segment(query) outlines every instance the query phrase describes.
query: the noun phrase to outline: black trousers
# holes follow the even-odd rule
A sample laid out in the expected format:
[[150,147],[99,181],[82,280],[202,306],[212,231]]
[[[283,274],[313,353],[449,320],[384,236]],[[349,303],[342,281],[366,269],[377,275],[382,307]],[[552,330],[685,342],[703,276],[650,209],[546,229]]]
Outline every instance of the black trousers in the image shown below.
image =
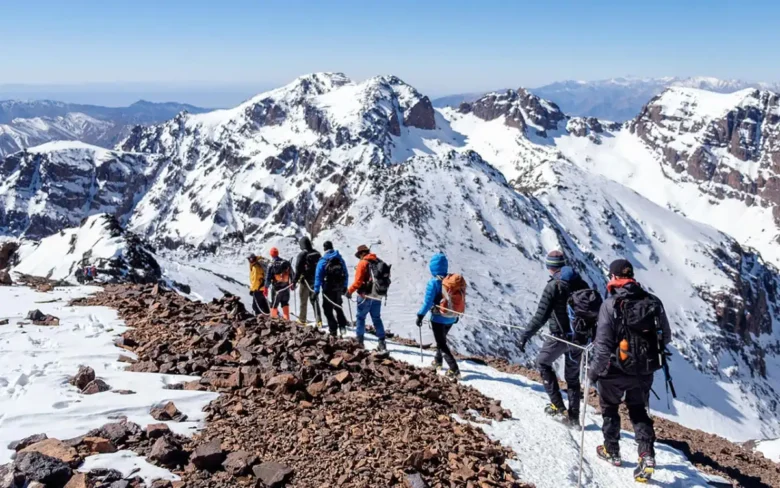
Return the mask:
[[550,338],[547,338],[537,358],[537,367],[541,375],[545,389],[552,404],[561,409],[565,408],[557,377],[553,368],[553,364],[559,357],[564,356],[564,378],[567,384],[568,407],[569,417],[579,418],[581,396],[580,373],[580,368],[583,351],[580,349]]
[[267,315],[271,312],[267,301],[261,290],[258,290],[251,293],[253,299],[252,308],[255,314],[255,315],[259,315],[262,311],[262,313]]
[[448,367],[452,370],[459,371],[459,368],[455,359],[447,343],[447,336],[453,324],[442,324],[432,321],[431,320],[431,325],[436,344],[435,362],[441,364],[443,358],[447,363]]
[[625,402],[627,406],[630,420],[633,426],[638,447],[638,453],[640,457],[645,454],[655,455],[654,447],[655,437],[653,422],[647,411],[650,391],[653,381],[653,375],[633,376],[627,375],[612,368],[605,377],[599,378],[597,387],[603,419],[603,428],[604,444],[610,454],[619,454],[620,424],[619,406],[625,394]]
[[340,290],[323,290],[323,294],[322,309],[328,324],[330,334],[335,336],[338,332],[338,328],[347,326],[348,322],[344,313],[342,305],[342,294]]

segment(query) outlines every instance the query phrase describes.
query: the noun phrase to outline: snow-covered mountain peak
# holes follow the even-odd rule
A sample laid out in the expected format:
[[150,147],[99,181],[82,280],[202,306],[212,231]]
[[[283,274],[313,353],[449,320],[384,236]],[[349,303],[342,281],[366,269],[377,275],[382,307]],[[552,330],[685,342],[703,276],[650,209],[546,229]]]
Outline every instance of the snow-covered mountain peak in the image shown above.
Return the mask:
[[658,107],[662,116],[685,118],[697,120],[704,120],[722,117],[729,112],[738,108],[758,107],[762,96],[770,97],[769,92],[763,92],[755,88],[746,88],[732,93],[720,93],[696,88],[675,86],[668,88],[648,104],[653,108]]

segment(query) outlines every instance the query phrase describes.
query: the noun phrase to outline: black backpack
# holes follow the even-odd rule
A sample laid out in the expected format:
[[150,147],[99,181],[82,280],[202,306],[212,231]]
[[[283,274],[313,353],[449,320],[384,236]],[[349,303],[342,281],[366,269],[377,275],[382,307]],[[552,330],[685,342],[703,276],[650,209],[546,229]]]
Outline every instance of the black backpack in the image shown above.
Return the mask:
[[649,375],[662,368],[663,364],[663,331],[660,324],[660,317],[663,312],[663,306],[658,298],[647,293],[640,298],[626,298],[618,299],[615,304],[615,325],[617,329],[617,366],[624,372],[631,375]]
[[346,284],[346,275],[344,267],[342,264],[340,259],[333,257],[328,260],[324,268],[323,287],[328,290],[338,290],[340,286],[342,289]]
[[603,300],[599,293],[595,290],[588,288],[573,292],[570,296],[567,302],[567,310],[574,342],[581,344],[588,344],[594,337],[599,313]]
[[268,272],[271,277],[271,282],[274,284],[284,285],[289,284],[292,272],[292,267],[289,261],[285,260],[276,260],[271,263],[269,267]]
[[312,283],[315,277],[317,265],[322,255],[317,250],[312,250],[307,253],[304,259],[304,266],[303,273],[304,277],[308,282]]
[[391,266],[384,262],[378,259],[374,261],[369,261],[369,268],[371,279],[371,289],[370,293],[373,295],[383,297],[387,295],[391,282]]

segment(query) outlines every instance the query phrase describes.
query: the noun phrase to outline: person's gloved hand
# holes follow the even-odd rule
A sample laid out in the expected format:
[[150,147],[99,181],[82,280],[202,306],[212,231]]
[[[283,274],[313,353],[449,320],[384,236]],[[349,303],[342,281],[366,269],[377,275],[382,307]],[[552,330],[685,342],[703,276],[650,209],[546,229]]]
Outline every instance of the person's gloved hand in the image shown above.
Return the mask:
[[423,319],[424,319],[424,315],[419,315],[418,313],[416,323],[417,327],[422,327]]
[[347,300],[351,300],[352,298],[352,293],[347,292],[346,295]]
[[523,336],[521,339],[519,346],[520,351],[524,353],[525,353],[526,346],[529,339],[527,337]]

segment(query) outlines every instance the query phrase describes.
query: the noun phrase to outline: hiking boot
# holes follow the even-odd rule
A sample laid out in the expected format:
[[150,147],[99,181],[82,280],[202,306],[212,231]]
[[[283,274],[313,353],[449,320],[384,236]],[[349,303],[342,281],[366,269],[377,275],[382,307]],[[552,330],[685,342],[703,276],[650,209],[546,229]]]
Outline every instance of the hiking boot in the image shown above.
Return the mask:
[[610,454],[607,450],[605,446],[601,445],[597,447],[597,456],[601,459],[608,462],[614,466],[618,467],[622,465],[622,460],[621,460],[619,452],[615,454]]
[[576,429],[580,429],[581,428],[580,421],[580,412],[569,410],[568,412],[567,423],[572,427]]
[[460,379],[460,374],[459,370],[452,369],[448,369],[446,373],[445,374],[446,377],[455,380]]
[[323,322],[321,321],[317,321],[316,327],[317,326],[318,328],[322,328],[323,326]]
[[431,364],[430,367],[438,371],[442,369],[442,361],[440,360],[434,359]]
[[557,406],[553,404],[549,404],[545,407],[544,411],[547,415],[558,420],[563,420],[567,418],[567,413],[565,408]]
[[364,337],[362,336],[357,336],[356,339],[357,343],[360,348],[364,348],[365,346],[364,341]]
[[346,327],[341,326],[339,329],[340,334],[342,337],[347,335],[347,331]]
[[378,342],[377,351],[380,352],[386,352],[387,350],[385,339],[379,339]]
[[654,473],[655,467],[656,466],[654,457],[648,453],[643,453],[640,457],[638,464],[634,471],[634,477],[636,482],[645,483],[649,481]]

